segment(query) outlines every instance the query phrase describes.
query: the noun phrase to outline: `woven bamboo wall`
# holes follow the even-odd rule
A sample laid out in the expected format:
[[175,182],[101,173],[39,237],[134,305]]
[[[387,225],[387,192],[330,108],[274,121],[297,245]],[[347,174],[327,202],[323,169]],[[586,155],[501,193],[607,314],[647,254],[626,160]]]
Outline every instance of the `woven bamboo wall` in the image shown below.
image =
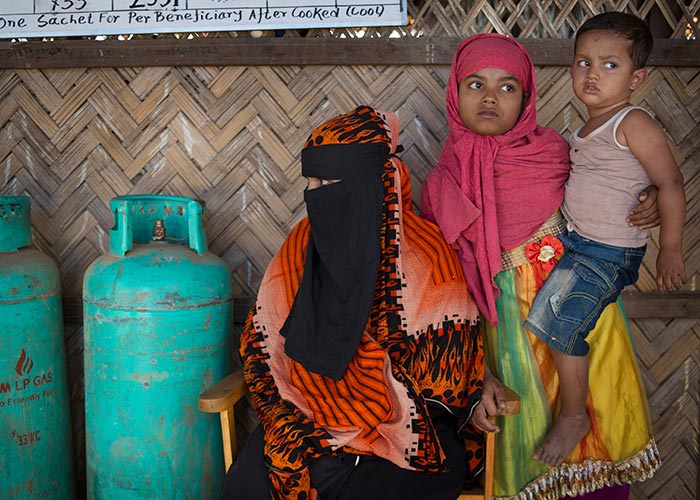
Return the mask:
[[[435,163],[448,130],[444,110],[444,88],[449,72],[448,66],[277,66],[243,67],[153,67],[2,70],[0,78],[0,195],[26,194],[31,196],[35,245],[58,261],[66,299],[80,297],[83,272],[94,259],[107,251],[112,217],[107,204],[112,197],[125,194],[158,193],[195,197],[206,201],[205,225],[211,250],[229,264],[238,296],[253,298],[265,268],[292,226],[304,215],[299,153],[309,130],[329,118],[362,103],[397,112],[402,128],[403,158],[412,173],[415,200],[420,200],[420,182]],[[634,499],[698,499],[698,461],[700,398],[700,318],[635,320],[632,326],[664,465],[653,479],[632,489]],[[561,0],[541,1],[409,1],[412,28],[399,31],[402,36],[460,36],[477,32],[496,31],[519,37],[568,38],[584,17],[601,10],[626,9],[654,20],[658,30],[673,38],[696,35],[699,1],[613,2]],[[685,178],[688,207],[685,242],[689,280],[686,291],[698,291],[700,273],[700,64],[686,68],[652,68],[648,82],[634,95],[634,101],[651,110],[665,129]],[[567,135],[583,122],[584,108],[573,98],[566,67],[538,66],[538,121]],[[84,481],[82,397],[82,328],[69,322],[66,329],[79,480]],[[637,286],[640,291],[652,291],[657,238],[653,239]],[[358,36],[354,30],[287,32],[284,36]],[[372,29],[364,36],[378,36],[394,30]]]

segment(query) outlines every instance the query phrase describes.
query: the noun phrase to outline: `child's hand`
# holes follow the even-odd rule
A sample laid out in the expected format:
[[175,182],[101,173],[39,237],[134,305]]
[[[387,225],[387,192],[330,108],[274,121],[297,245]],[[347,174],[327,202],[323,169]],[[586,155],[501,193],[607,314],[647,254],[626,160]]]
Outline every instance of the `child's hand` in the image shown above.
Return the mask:
[[657,259],[657,277],[656,279],[658,291],[662,293],[666,291],[671,292],[678,289],[687,282],[687,278],[684,263],[683,254],[681,250],[668,250],[660,249]]

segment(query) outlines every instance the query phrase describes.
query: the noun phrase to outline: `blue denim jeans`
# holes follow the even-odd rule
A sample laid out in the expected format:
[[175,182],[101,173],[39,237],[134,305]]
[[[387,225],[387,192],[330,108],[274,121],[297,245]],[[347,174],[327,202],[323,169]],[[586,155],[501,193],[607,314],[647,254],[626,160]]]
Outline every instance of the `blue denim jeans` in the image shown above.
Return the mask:
[[637,280],[639,268],[647,247],[630,248],[611,246],[585,238],[574,232],[570,232],[560,238],[566,248],[566,252],[549,276],[535,298],[528,316],[524,324],[527,329],[551,346],[569,355],[582,356],[587,354],[589,347],[585,339],[588,334],[594,327],[604,308],[616,300],[623,289]]

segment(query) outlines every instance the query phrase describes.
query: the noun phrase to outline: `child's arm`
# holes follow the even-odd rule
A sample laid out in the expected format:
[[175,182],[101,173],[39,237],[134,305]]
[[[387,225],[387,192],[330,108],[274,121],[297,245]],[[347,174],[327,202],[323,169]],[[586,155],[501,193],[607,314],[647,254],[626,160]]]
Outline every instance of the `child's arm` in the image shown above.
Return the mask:
[[624,119],[618,129],[618,138],[622,144],[626,144],[645,169],[653,184],[659,188],[658,199],[660,219],[660,247],[657,259],[657,287],[660,292],[677,290],[687,280],[682,250],[682,238],[685,219],[686,203],[682,176],[667,144],[663,129],[648,114],[641,110],[632,110]]

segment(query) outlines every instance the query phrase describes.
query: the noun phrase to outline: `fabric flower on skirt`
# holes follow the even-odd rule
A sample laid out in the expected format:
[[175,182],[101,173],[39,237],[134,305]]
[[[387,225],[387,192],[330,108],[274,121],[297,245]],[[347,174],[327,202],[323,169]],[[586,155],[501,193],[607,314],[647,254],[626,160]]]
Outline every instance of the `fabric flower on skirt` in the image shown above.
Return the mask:
[[560,240],[556,236],[548,235],[543,237],[540,241],[535,241],[528,243],[525,247],[525,253],[529,261],[534,264],[538,264],[544,271],[550,271],[556,266],[558,259],[563,253],[564,247]]

